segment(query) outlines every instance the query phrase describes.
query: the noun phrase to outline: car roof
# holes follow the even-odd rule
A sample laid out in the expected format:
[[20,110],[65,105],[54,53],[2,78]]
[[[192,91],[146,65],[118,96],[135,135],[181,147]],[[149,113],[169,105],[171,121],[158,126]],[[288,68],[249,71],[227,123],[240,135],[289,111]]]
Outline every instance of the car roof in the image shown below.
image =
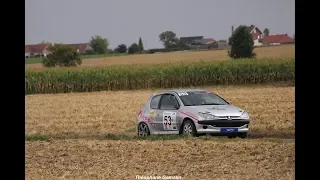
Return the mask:
[[199,89],[171,89],[173,90],[169,90],[160,92],[153,94],[156,95],[166,93],[179,93],[190,92],[194,92],[205,91],[207,90]]
[[178,93],[191,92],[205,91],[207,90],[197,89],[172,89],[174,90],[169,90],[166,92],[174,92]]

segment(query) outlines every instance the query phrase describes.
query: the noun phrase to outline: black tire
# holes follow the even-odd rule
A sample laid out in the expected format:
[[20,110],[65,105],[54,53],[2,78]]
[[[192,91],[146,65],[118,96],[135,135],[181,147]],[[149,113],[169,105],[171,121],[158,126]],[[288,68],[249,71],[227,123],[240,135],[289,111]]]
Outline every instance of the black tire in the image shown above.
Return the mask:
[[248,133],[246,132],[244,133],[239,133],[238,136],[239,137],[243,139],[247,138],[248,137]]
[[140,136],[148,136],[150,135],[150,131],[148,125],[146,123],[142,122],[140,123],[139,124],[137,130],[137,135]]
[[194,124],[191,120],[185,120],[183,124],[182,123],[181,132],[180,134],[184,136],[189,136],[196,137],[198,136],[195,125]]

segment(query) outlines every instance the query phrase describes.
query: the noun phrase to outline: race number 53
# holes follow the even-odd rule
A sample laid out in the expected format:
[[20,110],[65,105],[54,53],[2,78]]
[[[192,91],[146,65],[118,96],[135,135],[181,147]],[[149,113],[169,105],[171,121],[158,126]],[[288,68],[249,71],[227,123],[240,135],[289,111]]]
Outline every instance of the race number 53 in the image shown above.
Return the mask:
[[163,128],[166,130],[171,130],[176,129],[176,112],[163,112]]
[[170,115],[166,116],[164,116],[164,124],[167,125],[171,125],[172,124],[171,119],[172,119]]

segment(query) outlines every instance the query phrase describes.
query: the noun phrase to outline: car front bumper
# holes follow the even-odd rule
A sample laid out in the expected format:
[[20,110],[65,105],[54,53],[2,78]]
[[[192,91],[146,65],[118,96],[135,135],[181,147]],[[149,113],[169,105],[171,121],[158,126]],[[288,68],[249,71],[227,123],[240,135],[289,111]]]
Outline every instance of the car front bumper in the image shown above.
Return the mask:
[[[249,125],[250,121],[248,120],[209,120],[205,121],[198,121],[196,128],[198,133],[223,133],[221,134],[230,133],[244,133],[249,131]],[[226,131],[221,131],[221,129],[228,130]]]

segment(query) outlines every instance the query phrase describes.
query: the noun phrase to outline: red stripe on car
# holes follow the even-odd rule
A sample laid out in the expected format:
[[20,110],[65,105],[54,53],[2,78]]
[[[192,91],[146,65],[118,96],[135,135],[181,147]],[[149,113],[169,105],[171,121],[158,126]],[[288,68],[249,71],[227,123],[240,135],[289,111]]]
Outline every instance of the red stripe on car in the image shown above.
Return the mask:
[[198,120],[198,118],[197,118],[193,115],[192,114],[180,111],[178,112],[182,112],[180,113],[184,114],[196,120]]

